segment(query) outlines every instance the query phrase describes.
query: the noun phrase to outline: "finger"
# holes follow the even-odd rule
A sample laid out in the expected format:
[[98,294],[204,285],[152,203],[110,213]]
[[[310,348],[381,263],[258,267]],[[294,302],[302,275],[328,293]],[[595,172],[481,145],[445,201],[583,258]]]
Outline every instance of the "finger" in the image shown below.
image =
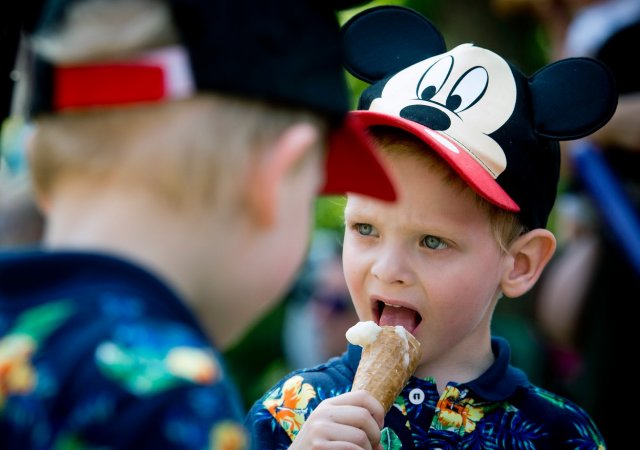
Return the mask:
[[374,418],[379,427],[382,428],[384,423],[384,410],[382,404],[368,392],[363,390],[357,390],[337,396],[325,401],[331,400],[335,404],[360,406],[368,410]]
[[329,412],[329,421],[350,427],[351,429],[361,431],[365,434],[367,440],[375,446],[380,442],[381,434],[380,427],[370,411],[365,408],[358,406],[337,406],[332,408]]
[[379,440],[372,442],[364,430],[352,426],[337,424],[335,430],[335,432],[331,438],[329,448],[334,448],[345,449],[349,448],[360,449],[373,450],[377,447]]
[[322,402],[314,412],[308,418],[305,426],[309,426],[317,427],[324,430],[329,430],[332,426],[341,425],[345,425],[355,430],[359,430],[364,433],[368,441],[375,447],[380,441],[380,427],[370,411],[361,406],[347,405],[335,405],[328,402]]
[[302,428],[290,447],[289,450],[310,450],[346,449],[372,450],[377,448],[378,442],[372,443],[365,432],[361,429],[335,422],[329,422],[323,418],[313,421],[307,421]]

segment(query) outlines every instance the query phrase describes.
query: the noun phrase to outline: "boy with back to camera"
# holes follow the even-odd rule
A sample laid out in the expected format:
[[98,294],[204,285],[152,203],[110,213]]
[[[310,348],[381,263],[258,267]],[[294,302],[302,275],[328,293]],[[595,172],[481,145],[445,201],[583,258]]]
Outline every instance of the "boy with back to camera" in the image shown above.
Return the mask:
[[[299,0],[274,2],[191,0],[57,0],[48,2],[32,39],[35,58],[33,110],[34,130],[30,150],[30,171],[47,221],[42,251],[5,253],[0,256],[0,447],[4,449],[239,449],[248,447],[241,404],[219,353],[233,343],[287,288],[305,254],[316,193],[354,191],[392,201],[396,193],[357,120],[345,121],[348,100],[340,54],[339,26],[333,10],[317,2]],[[373,400],[361,393],[352,399],[362,402]]]
[[402,326],[420,342],[422,353],[414,373],[386,413],[380,404],[369,410],[350,403],[348,398],[363,349],[351,344],[343,355],[316,367],[290,373],[254,404],[245,422],[252,427],[254,449],[352,448],[373,449],[471,448],[530,449],[601,448],[606,447],[595,424],[579,406],[529,383],[525,373],[509,364],[509,348],[506,340],[491,336],[491,316],[500,297],[519,297],[533,286],[555,250],[556,240],[545,226],[555,198],[559,167],[558,141],[583,137],[605,124],[615,110],[616,96],[611,74],[603,64],[591,59],[568,59],[546,66],[527,78],[499,55],[471,44],[463,44],[447,52],[442,37],[427,19],[412,10],[398,7],[378,7],[361,12],[343,26],[348,71],[372,85],[362,93],[358,110],[352,113],[367,123],[397,184],[398,201],[392,205],[348,193],[345,211],[344,272],[360,322],[371,321],[375,326]]

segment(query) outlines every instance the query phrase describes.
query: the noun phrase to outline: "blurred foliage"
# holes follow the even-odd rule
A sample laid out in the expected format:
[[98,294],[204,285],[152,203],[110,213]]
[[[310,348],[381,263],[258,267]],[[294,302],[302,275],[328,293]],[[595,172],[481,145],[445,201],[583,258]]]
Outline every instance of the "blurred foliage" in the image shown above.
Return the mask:
[[[338,16],[342,23],[364,9],[379,5],[402,5],[415,9],[430,19],[442,33],[448,50],[462,43],[469,42],[491,49],[508,59],[528,76],[546,63],[547,48],[545,39],[534,19],[524,14],[518,15],[501,16],[496,10],[492,9],[491,0],[469,2],[465,0],[376,0],[359,7],[344,11]],[[282,347],[282,327],[287,305],[292,294],[290,293],[266,316],[247,333],[244,338],[225,354],[231,375],[235,378],[247,408],[281,377],[290,371]],[[534,338],[530,337],[525,318],[531,302],[520,299],[516,301],[500,301],[494,317],[494,328],[514,344],[513,362],[526,370],[535,367],[536,359]],[[346,200],[342,197],[324,197],[317,200],[315,227],[341,230],[343,226],[342,211]],[[346,73],[352,97],[352,107],[356,108],[358,96],[368,85]],[[528,372],[532,381],[536,381],[535,373]],[[521,352],[515,351],[520,347],[526,350]]]
[[289,371],[283,349],[281,338],[285,312],[285,301],[281,303],[269,313],[252,328],[249,333],[224,355],[230,373],[239,389],[247,411],[252,402],[257,399]]
[[321,228],[342,229],[344,222],[343,212],[346,201],[345,196],[328,196],[319,198],[316,202],[316,227]]

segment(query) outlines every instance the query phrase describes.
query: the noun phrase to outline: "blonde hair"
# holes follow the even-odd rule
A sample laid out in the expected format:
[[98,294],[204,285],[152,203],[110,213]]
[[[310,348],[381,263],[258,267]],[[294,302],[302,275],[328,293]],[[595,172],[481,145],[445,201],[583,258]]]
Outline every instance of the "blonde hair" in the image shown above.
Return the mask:
[[492,232],[496,241],[505,252],[516,238],[526,232],[526,228],[519,219],[516,213],[510,212],[500,208],[486,200],[474,191],[437,153],[433,151],[421,140],[409,133],[392,127],[378,126],[371,129],[371,133],[383,152],[389,154],[397,150],[389,148],[393,145],[398,145],[417,158],[427,163],[428,167],[441,174],[444,182],[462,192],[469,191],[473,193],[476,203],[481,210],[485,212],[490,222]]
[[[310,122],[324,130],[324,122],[309,112],[271,105],[265,102],[209,93],[201,93],[183,100],[107,108],[96,108],[37,117],[30,153],[31,170],[36,191],[42,194],[49,193],[60,179],[66,175],[92,177],[96,179],[124,179],[147,186],[165,199],[176,202],[192,199],[210,200],[213,195],[229,192],[220,186],[224,183],[232,187],[247,169],[252,153],[258,152],[292,124],[303,121]],[[125,56],[130,53],[172,43],[175,34],[166,2],[155,0],[93,0],[77,3],[76,10],[70,11],[63,27],[39,37],[34,48],[52,62],[76,62],[90,59]]]

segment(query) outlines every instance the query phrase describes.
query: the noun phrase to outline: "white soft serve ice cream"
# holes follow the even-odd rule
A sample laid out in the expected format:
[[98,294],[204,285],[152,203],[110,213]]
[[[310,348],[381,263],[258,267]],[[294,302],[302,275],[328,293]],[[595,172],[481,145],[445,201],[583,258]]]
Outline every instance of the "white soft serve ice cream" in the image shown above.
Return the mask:
[[[382,330],[382,328],[373,321],[361,321],[349,328],[346,333],[346,338],[350,343],[364,347],[374,342]],[[409,365],[409,357],[408,353],[409,348],[408,337],[408,332],[403,326],[397,325],[395,327],[395,331],[402,339],[404,350],[405,350],[404,359],[405,366]]]
[[346,333],[346,337],[349,342],[355,345],[358,345],[363,347],[375,341],[382,329],[374,321],[361,321],[349,328]]

